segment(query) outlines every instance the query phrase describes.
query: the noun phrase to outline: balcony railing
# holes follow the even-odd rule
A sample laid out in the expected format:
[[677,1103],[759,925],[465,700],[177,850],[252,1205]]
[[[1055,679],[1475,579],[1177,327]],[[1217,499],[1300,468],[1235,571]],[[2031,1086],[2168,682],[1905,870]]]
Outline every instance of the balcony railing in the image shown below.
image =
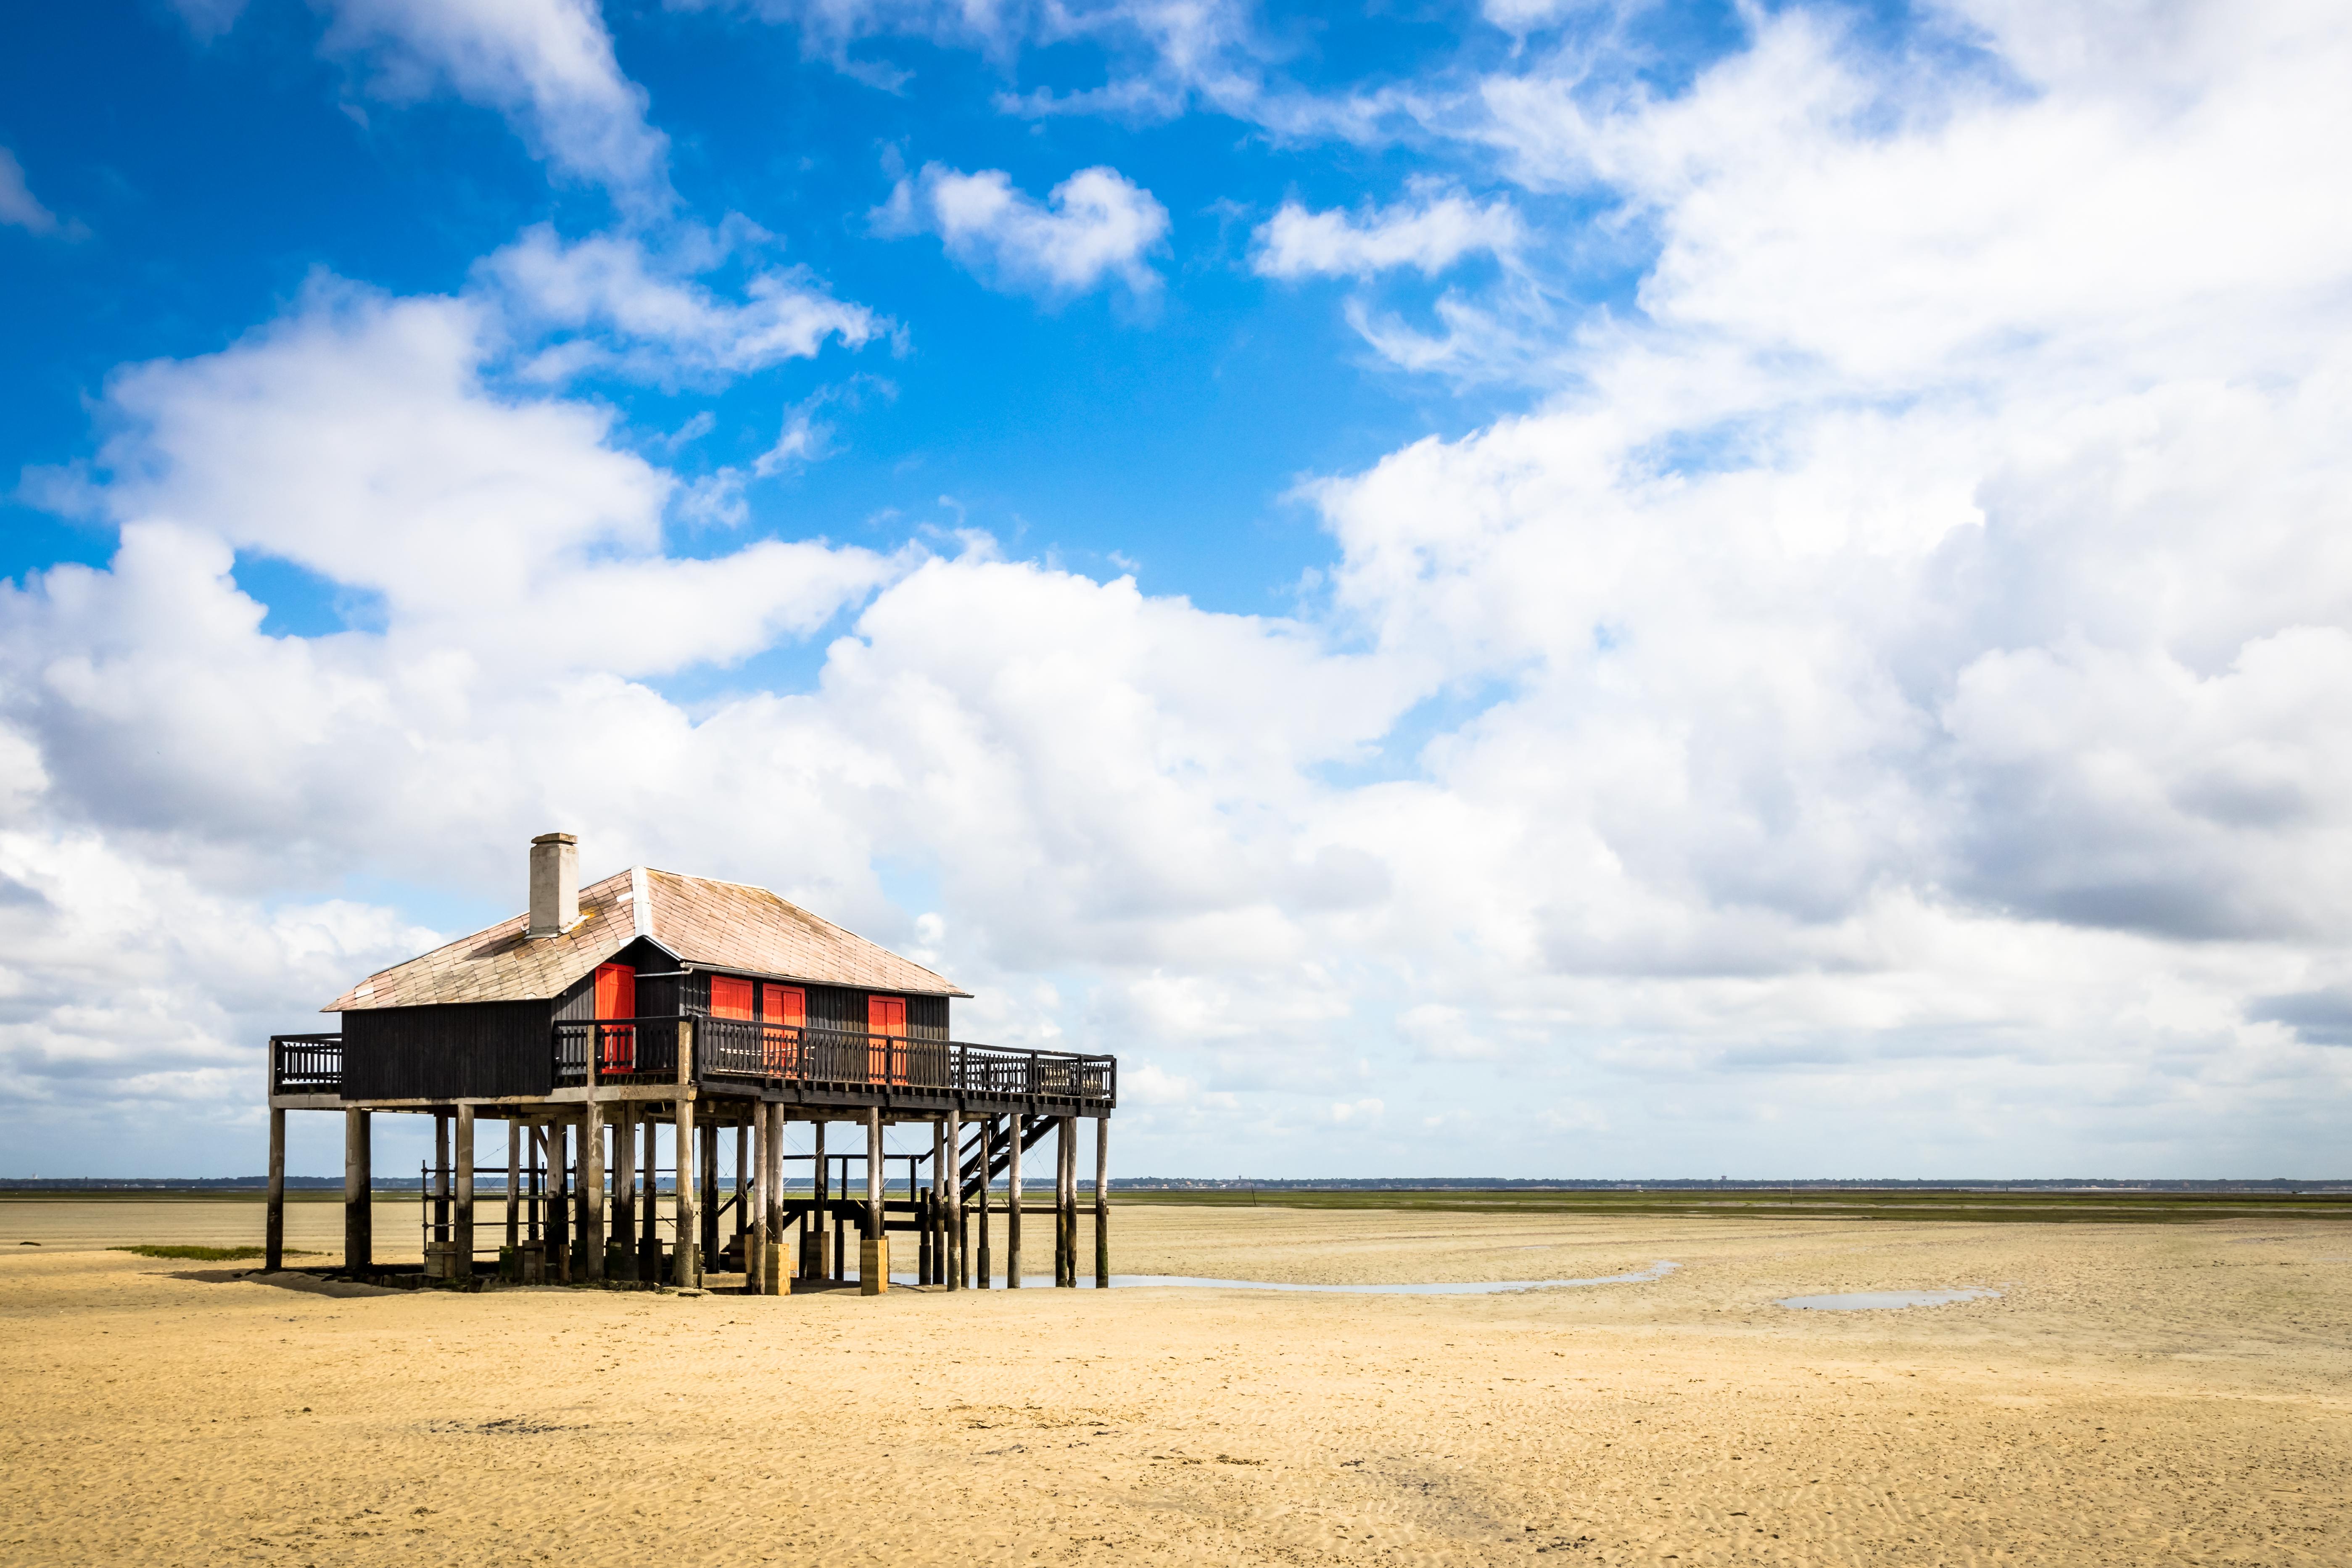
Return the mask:
[[[797,1026],[700,1016],[692,1018],[693,1058],[685,1079],[712,1078],[851,1089],[883,1089],[1009,1100],[1078,1101],[1111,1106],[1116,1099],[1116,1058],[1013,1048],[815,1026]],[[593,1059],[595,1083],[681,1082],[677,1054],[683,1019],[671,1017],[570,1022],[555,1026],[555,1078],[559,1088],[588,1083]]]
[[273,1036],[270,1042],[271,1095],[340,1094],[342,1083],[342,1037],[339,1034]]

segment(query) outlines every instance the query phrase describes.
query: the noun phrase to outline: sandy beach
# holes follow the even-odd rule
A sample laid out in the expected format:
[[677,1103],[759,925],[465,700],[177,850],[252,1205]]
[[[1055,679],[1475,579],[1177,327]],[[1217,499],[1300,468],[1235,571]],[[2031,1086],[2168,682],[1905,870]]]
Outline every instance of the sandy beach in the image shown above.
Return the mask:
[[[2147,1226],[1720,1221],[1137,1206],[1114,1210],[1117,1270],[1307,1283],[1596,1278],[1679,1266],[1642,1281],[1494,1296],[1328,1295],[1219,1289],[826,1292],[781,1299],[541,1289],[472,1294],[376,1292],[98,1249],[121,1242],[244,1243],[258,1238],[255,1203],[0,1201],[2,1560],[11,1563],[2339,1563],[2352,1560],[2352,1227],[2313,1221]],[[1851,1313],[1788,1310],[1777,1299],[1828,1292],[1971,1287],[2002,1293],[1957,1305]],[[339,1206],[291,1205],[289,1244],[333,1248]],[[414,1204],[385,1204],[377,1234],[392,1246],[413,1230]]]

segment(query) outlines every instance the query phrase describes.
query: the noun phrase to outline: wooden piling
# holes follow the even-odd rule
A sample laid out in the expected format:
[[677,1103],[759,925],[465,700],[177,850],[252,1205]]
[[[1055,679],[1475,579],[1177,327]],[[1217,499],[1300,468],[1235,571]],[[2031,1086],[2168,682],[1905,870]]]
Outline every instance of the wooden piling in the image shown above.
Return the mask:
[[949,1159],[945,1119],[933,1120],[933,1178],[930,1192],[930,1205],[925,1234],[926,1250],[929,1255],[925,1271],[928,1284],[943,1283],[947,1274],[947,1257],[945,1216]]
[[[673,1283],[681,1288],[700,1289],[702,1279],[695,1174],[697,1134],[694,1102],[689,1094],[682,1095],[676,1103],[676,1239],[674,1250]],[[689,1023],[679,1026],[682,1031],[691,1027]]]
[[1021,1289],[1022,1203],[1022,1161],[1027,1118],[1015,1113],[1010,1120],[1011,1139],[1008,1154],[1006,1212],[1007,1226],[1007,1289]]
[[702,1122],[702,1142],[698,1152],[699,1181],[699,1266],[707,1272],[714,1267],[722,1249],[719,1235],[718,1138],[719,1129],[716,1121]]
[[345,1235],[345,1268],[353,1273],[366,1273],[372,1269],[372,1188],[370,1111],[364,1109],[346,1108]]
[[632,1283],[640,1279],[635,1237],[638,1197],[634,1129],[635,1114],[628,1101],[614,1104],[612,1125],[614,1213],[612,1218],[613,1262],[616,1279]]
[[580,1228],[584,1279],[592,1283],[606,1278],[607,1236],[605,1215],[605,1167],[604,1108],[592,1099],[584,1104],[582,1134]]
[[759,1188],[765,1245],[762,1253],[762,1287],[766,1295],[790,1294],[790,1273],[785,1264],[782,1239],[785,1214],[782,1189],[782,1149],[785,1121],[782,1103],[767,1103],[761,1107],[763,1123]]
[[944,1227],[949,1254],[945,1280],[950,1292],[965,1288],[969,1261],[965,1245],[961,1186],[962,1128],[960,1111],[950,1108],[944,1117],[944,1139],[949,1157],[945,1190],[946,1211]]
[[519,1249],[521,1244],[520,1208],[521,1146],[525,1130],[520,1120],[509,1118],[507,1123],[508,1149],[505,1213],[505,1246],[520,1257]]
[[450,1115],[446,1112],[436,1110],[434,1114],[434,1151],[430,1240],[445,1244],[450,1242]]
[[990,1220],[995,1119],[992,1116],[983,1118],[981,1126],[981,1182],[978,1193],[978,1236],[975,1263],[975,1288],[982,1289],[992,1288],[992,1268]]
[[551,1121],[547,1130],[546,1244],[550,1258],[549,1277],[557,1283],[569,1284],[573,1279],[572,1156],[570,1151],[571,1127],[568,1121]]
[[885,1168],[882,1112],[878,1106],[866,1109],[866,1223],[860,1253],[860,1295],[881,1295],[888,1289],[888,1241],[884,1226]]
[[803,1274],[814,1279],[834,1279],[834,1273],[826,1265],[826,1235],[830,1186],[825,1142],[826,1122],[823,1118],[813,1120],[812,1206],[803,1232],[803,1244],[805,1258],[811,1261],[804,1263]]
[[1077,1179],[1078,1161],[1077,1132],[1078,1120],[1074,1114],[1062,1117],[1059,1139],[1062,1149],[1062,1226],[1065,1237],[1065,1288],[1076,1289],[1078,1270]]
[[1094,1195],[1095,1273],[1097,1289],[1110,1289],[1109,1249],[1107,1232],[1108,1186],[1107,1144],[1108,1116],[1096,1117],[1096,1168]]
[[640,1118],[643,1130],[643,1145],[640,1167],[644,1173],[645,1195],[637,1241],[638,1265],[637,1279],[642,1282],[658,1284],[661,1279],[661,1253],[658,1226],[657,1136],[660,1119],[648,1108]]
[[454,1274],[460,1281],[472,1279],[476,1233],[475,1190],[475,1107],[462,1103],[457,1107],[455,1118],[455,1235]]
[[547,1157],[547,1135],[545,1128],[526,1124],[524,1133],[528,1147],[530,1201],[526,1213],[527,1242],[541,1243],[544,1242],[543,1221],[545,1206]]
[[268,1183],[268,1200],[265,1228],[265,1271],[275,1272],[283,1268],[286,1113],[282,1108],[273,1107],[269,1110]]
[[[736,1124],[735,1173],[735,1216],[734,1234],[740,1243],[739,1250],[744,1260],[747,1284],[757,1278],[751,1255],[750,1202],[750,1186],[751,1173],[748,1142],[751,1124],[746,1120]],[[753,1100],[751,1108],[754,1116],[760,1111],[759,1102]]]

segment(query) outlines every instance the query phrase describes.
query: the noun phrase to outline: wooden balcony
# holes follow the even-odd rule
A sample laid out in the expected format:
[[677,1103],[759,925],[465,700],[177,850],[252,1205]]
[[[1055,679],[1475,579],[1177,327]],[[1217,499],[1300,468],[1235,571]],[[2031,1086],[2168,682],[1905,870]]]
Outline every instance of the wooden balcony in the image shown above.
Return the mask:
[[[973,1043],[698,1016],[562,1022],[552,1026],[548,1085],[551,1094],[590,1087],[646,1089],[691,1085],[699,1095],[777,1100],[823,1110],[874,1107],[921,1115],[955,1109],[979,1114],[1104,1115],[1115,1109],[1117,1064],[1114,1057],[1008,1048]],[[271,1096],[340,1099],[346,1084],[341,1035],[299,1035],[271,1037]]]

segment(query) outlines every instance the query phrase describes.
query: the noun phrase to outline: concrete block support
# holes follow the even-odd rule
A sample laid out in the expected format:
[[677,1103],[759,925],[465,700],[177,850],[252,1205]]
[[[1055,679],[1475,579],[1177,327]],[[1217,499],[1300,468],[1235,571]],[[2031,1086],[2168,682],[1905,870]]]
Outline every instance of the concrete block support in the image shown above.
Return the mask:
[[880,1236],[865,1237],[860,1243],[859,1268],[861,1295],[873,1296],[884,1293],[888,1289],[889,1244],[887,1234]]

